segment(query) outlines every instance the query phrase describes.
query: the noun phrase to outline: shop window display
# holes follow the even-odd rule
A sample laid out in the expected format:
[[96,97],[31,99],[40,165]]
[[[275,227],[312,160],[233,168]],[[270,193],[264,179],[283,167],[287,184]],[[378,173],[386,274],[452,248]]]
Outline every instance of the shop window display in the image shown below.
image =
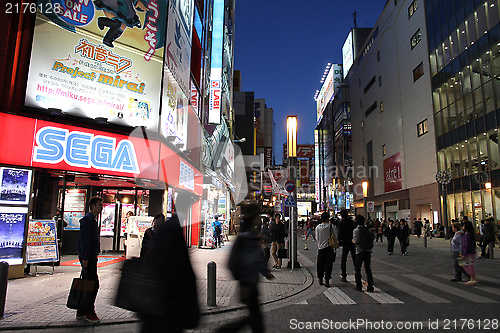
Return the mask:
[[472,220],[473,214],[472,201],[471,192],[464,192],[463,195],[463,216],[467,216],[468,217],[471,222]]
[[489,151],[490,163],[490,167],[491,169],[495,169],[500,168],[500,151],[498,137],[498,131],[490,131],[488,134]]
[[474,217],[474,221],[477,223],[484,219],[483,209],[481,197],[481,192],[479,191],[474,191],[472,194],[473,199]]

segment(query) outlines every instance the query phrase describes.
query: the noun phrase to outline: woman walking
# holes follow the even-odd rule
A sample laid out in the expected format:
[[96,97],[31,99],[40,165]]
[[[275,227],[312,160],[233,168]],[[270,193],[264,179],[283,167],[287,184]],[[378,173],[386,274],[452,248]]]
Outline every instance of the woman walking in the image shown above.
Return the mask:
[[477,284],[475,267],[474,266],[474,261],[476,254],[476,247],[474,227],[470,221],[465,221],[463,226],[464,234],[462,243],[463,247],[461,256],[464,260],[465,264],[464,263],[463,268],[468,275],[470,275],[470,281],[463,283],[470,286]]

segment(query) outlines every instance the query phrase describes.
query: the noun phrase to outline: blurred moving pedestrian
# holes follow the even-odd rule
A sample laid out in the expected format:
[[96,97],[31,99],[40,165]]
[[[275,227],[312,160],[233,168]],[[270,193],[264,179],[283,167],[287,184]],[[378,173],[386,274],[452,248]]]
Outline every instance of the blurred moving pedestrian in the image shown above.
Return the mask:
[[385,230],[388,245],[387,246],[387,250],[389,255],[392,255],[394,251],[394,247],[396,236],[397,238],[398,229],[393,220],[389,219],[389,223]]
[[266,261],[266,266],[270,258],[270,255],[272,243],[272,236],[271,227],[269,224],[270,220],[268,216],[264,216],[262,220],[261,234],[260,234],[263,247],[264,254]]
[[285,226],[278,213],[275,218],[275,222],[272,228],[272,250],[271,250],[274,261],[273,268],[279,269],[282,265],[282,258],[278,258],[277,251],[285,246],[285,237],[286,235]]
[[256,204],[247,204],[242,206],[242,216],[241,231],[234,244],[229,258],[228,267],[235,279],[239,282],[241,302],[245,304],[249,311],[249,316],[242,318],[219,327],[216,332],[236,332],[249,325],[253,333],[264,332],[263,316],[260,307],[258,287],[259,277],[259,273],[269,280],[274,279],[274,276],[267,267],[260,243],[259,232],[261,228],[260,207]]
[[469,281],[464,284],[466,285],[475,285],[479,282],[476,279],[476,273],[474,264],[474,260],[476,255],[476,250],[475,233],[473,225],[470,221],[465,221],[463,225],[463,229],[464,233],[463,240],[462,254],[460,256],[463,260],[463,268],[470,277]]
[[92,197],[89,202],[90,211],[80,220],[80,228],[78,236],[77,250],[82,269],[82,277],[87,280],[91,280],[95,281],[92,297],[89,307],[86,309],[81,309],[77,310],[76,318],[80,320],[84,319],[92,323],[99,323],[100,320],[95,311],[95,302],[99,287],[99,282],[97,270],[98,255],[100,251],[100,234],[97,219],[98,215],[102,212],[103,206],[103,199],[99,197]]
[[[329,244],[329,238],[332,233],[337,237],[337,233],[335,229],[329,222],[330,214],[327,212],[323,212],[320,219],[321,223],[317,226],[315,230],[315,234],[317,241],[318,248],[317,261],[317,273],[319,284],[322,285],[324,284],[326,287],[330,287],[330,280],[331,280],[333,264],[335,259],[335,250]],[[323,283],[323,278],[326,280]]]
[[453,282],[462,282],[462,275],[463,271],[459,264],[459,259],[462,255],[463,243],[463,235],[464,235],[458,222],[454,222],[452,226],[454,235],[451,241],[451,247],[453,263],[454,273],[454,277],[450,280]]
[[405,219],[401,219],[400,222],[399,226],[397,230],[397,237],[400,243],[401,255],[404,256],[407,254],[407,248],[409,244],[409,240],[410,232],[408,225]]
[[155,231],[152,258],[159,268],[159,273],[162,277],[164,290],[160,290],[165,295],[166,313],[162,316],[146,315],[140,314],[142,321],[142,333],[159,332],[181,332],[186,328],[195,328],[198,324],[200,313],[197,292],[196,278],[191,263],[186,243],[181,225],[189,208],[191,196],[187,191],[178,191],[173,215],[164,223],[160,223],[159,228]]
[[165,221],[164,215],[160,213],[155,216],[151,227],[145,230],[144,234],[141,247],[140,258],[151,259],[152,257],[154,246],[154,241],[156,232],[159,228]]
[[314,221],[312,215],[310,215],[307,222],[307,230],[305,238],[306,242],[307,241],[310,234],[313,238],[313,241],[316,241],[316,239],[314,231]]
[[353,233],[353,241],[356,247],[355,283],[356,282],[355,290],[362,291],[361,266],[364,264],[367,277],[367,292],[374,292],[373,277],[371,267],[371,258],[373,246],[373,240],[374,236],[372,231],[368,227],[364,225],[365,219],[363,216],[358,214],[356,217],[356,222],[357,226]]
[[353,241],[353,232],[356,227],[355,222],[350,218],[346,209],[342,209],[340,212],[341,218],[339,225],[338,239],[340,246],[342,246],[341,272],[341,281],[347,282],[347,274],[346,270],[347,258],[350,252],[352,258],[353,266],[355,266],[355,247]]

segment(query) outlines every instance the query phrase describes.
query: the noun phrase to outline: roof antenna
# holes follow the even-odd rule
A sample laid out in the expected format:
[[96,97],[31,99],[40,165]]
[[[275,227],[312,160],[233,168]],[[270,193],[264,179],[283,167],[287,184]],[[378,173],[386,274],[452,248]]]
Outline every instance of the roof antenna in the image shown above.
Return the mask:
[[356,17],[356,11],[354,10],[353,14],[354,28],[357,28]]

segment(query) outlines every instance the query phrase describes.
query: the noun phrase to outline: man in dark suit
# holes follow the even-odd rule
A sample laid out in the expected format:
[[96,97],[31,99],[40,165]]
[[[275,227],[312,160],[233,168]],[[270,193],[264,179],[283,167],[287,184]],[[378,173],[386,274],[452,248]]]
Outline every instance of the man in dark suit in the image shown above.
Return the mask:
[[347,282],[346,264],[349,253],[351,253],[351,257],[354,265],[355,265],[355,246],[353,242],[353,231],[356,227],[355,222],[348,216],[348,212],[345,208],[340,211],[341,216],[341,220],[339,224],[339,243],[342,247],[341,272],[341,279],[343,282]]

